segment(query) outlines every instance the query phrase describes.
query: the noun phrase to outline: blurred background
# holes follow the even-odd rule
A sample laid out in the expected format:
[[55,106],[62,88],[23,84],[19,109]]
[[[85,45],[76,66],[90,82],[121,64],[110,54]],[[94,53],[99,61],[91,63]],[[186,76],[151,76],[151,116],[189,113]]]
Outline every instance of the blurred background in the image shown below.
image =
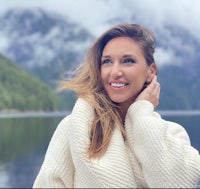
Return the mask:
[[191,139],[191,144],[200,151],[200,76],[200,25],[199,21],[200,13],[200,0],[170,0],[166,1],[158,0],[62,0],[0,0],[0,131],[0,188],[27,188],[31,187],[42,163],[49,141],[56,127],[63,117],[70,113],[76,99],[76,95],[69,91],[58,92],[57,87],[60,81],[64,78],[67,71],[72,70],[84,60],[88,48],[100,34],[113,25],[126,22],[140,24],[152,30],[157,40],[157,46],[155,57],[159,70],[158,77],[161,84],[161,94],[160,103],[157,109],[165,119],[179,123],[185,127]]

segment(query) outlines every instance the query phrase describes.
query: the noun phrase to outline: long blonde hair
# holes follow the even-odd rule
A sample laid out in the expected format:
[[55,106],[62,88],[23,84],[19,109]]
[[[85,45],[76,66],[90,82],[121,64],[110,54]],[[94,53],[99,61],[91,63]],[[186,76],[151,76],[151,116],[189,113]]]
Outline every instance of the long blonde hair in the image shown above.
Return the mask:
[[67,89],[73,90],[78,96],[84,99],[88,102],[93,105],[95,113],[95,117],[92,125],[90,139],[90,145],[88,148],[88,154],[90,158],[99,157],[105,153],[111,139],[116,123],[120,127],[124,140],[126,137],[125,130],[119,112],[117,103],[112,102],[103,87],[100,74],[101,67],[100,65],[102,53],[105,46],[111,39],[124,36],[130,37],[140,44],[141,49],[143,50],[144,56],[146,60],[148,65],[154,62],[154,58],[153,56],[155,45],[155,41],[154,37],[150,31],[143,27],[135,24],[121,24],[114,27],[107,31],[99,37],[93,45],[89,49],[86,58],[85,63],[80,65],[76,70],[76,74],[73,78],[69,80],[64,82],[62,88]]

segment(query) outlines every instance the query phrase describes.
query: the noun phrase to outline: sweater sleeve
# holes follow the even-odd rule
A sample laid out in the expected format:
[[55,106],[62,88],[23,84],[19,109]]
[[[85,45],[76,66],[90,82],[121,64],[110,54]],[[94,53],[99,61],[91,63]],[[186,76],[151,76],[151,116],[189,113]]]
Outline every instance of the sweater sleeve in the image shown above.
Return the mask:
[[131,125],[132,129],[131,135],[132,135],[131,147],[133,152],[140,163],[144,177],[148,187],[159,188],[194,188],[197,184],[200,177],[200,157],[199,153],[195,148],[191,146],[189,137],[185,129],[180,125],[176,123],[170,122],[162,119],[159,114],[156,113],[153,106],[150,102],[143,100],[135,102],[131,105],[129,109],[127,114],[128,120],[126,124]]
[[55,131],[49,144],[45,157],[44,161],[33,185],[33,188],[71,188],[73,187],[73,183],[74,167],[72,162],[69,144],[69,132],[70,116],[68,116],[62,120]]

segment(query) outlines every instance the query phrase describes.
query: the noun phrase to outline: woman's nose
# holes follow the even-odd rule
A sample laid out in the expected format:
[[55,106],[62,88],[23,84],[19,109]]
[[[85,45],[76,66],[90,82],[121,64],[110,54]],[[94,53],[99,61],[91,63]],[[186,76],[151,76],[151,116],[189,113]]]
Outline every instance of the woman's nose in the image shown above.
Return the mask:
[[123,71],[121,65],[117,63],[114,63],[112,67],[111,74],[113,77],[119,77],[123,75]]

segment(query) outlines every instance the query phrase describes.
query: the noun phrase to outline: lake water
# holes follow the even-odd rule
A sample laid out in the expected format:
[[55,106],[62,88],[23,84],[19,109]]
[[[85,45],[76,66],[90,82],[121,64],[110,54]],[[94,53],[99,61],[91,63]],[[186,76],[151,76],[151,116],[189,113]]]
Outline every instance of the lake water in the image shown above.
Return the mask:
[[[0,116],[0,188],[31,188],[42,163],[49,141],[52,135],[58,124],[64,116],[64,114],[43,114],[32,116],[24,114],[23,116]],[[163,111],[163,118],[179,123],[184,126],[190,136],[192,144],[195,147],[200,151],[200,114],[188,114],[184,115],[178,114],[174,115],[169,113],[169,111],[166,115]]]

